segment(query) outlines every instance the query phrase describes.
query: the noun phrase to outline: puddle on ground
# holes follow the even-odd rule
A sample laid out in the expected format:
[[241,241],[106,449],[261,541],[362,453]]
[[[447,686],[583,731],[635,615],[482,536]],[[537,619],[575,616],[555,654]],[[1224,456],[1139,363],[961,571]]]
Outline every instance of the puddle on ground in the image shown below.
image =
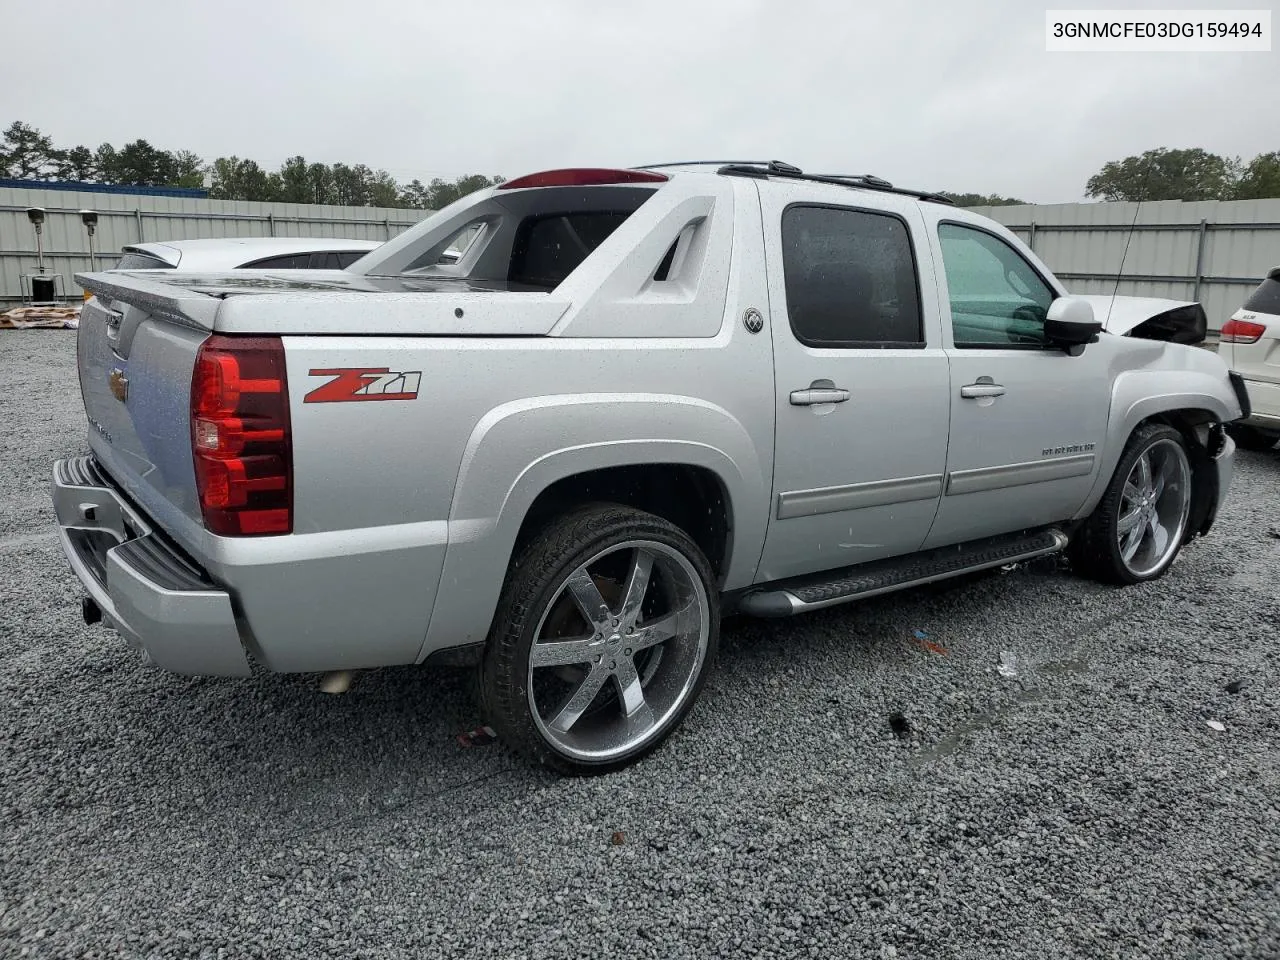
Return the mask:
[[1090,669],[1090,664],[1088,660],[1081,658],[1044,663],[1037,668],[1042,672],[1057,676],[1088,673]]
[[[995,726],[999,721],[1025,704],[1048,701],[1058,699],[1037,688],[1028,689],[1024,687],[1014,692],[1012,700],[1000,707],[987,711],[962,723],[932,746],[921,750],[911,761],[911,765],[916,766],[955,755],[965,746],[967,740],[975,734]],[[1089,673],[1091,665],[1086,658],[1069,658],[1063,660],[1034,664],[1028,673],[1043,673],[1053,676],[1069,676]],[[1019,659],[1020,666],[1027,662]]]
[[964,746],[967,739],[974,734],[993,727],[1004,717],[1026,703],[1041,701],[1047,699],[1042,691],[1022,689],[1016,693],[1013,701],[1004,706],[987,711],[961,724],[931,747],[921,750],[919,754],[912,758],[911,764],[916,766],[954,755]]
[[1243,588],[1258,592],[1269,593],[1274,590],[1275,578],[1274,561],[1269,563],[1255,561],[1237,569],[1226,581],[1227,588]]

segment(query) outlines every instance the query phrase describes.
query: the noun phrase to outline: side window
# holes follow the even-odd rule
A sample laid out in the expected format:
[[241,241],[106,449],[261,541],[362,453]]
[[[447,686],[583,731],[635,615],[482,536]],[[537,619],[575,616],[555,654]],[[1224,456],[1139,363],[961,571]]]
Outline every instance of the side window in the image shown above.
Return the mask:
[[919,281],[907,225],[895,216],[843,208],[799,205],[785,209],[781,224],[783,268],[787,307],[793,334],[805,345],[824,347],[860,347],[918,346],[923,344]]
[[357,250],[359,251],[347,251],[336,254],[338,269],[345,269],[365,255],[367,251]]
[[982,230],[953,223],[942,223],[938,229],[948,287],[954,340],[957,347],[1042,346],[1046,343],[1043,330],[1048,307],[1055,298],[1054,292],[1022,256],[1003,240]]
[[344,252],[327,251],[312,253],[310,261],[310,269],[341,270],[358,258],[359,254],[352,252]]
[[266,258],[241,265],[241,269],[305,269],[309,266],[311,254],[307,253],[286,255]]

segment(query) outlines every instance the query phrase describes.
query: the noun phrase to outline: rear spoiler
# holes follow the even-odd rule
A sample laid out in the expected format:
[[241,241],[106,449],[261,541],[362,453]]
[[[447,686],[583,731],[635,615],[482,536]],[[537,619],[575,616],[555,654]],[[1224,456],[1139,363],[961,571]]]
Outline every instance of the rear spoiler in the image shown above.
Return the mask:
[[151,315],[186,326],[211,332],[221,302],[219,298],[181,287],[169,282],[159,282],[134,273],[101,272],[75,274],[74,278],[78,284],[108,304],[114,301],[121,301],[144,310]]

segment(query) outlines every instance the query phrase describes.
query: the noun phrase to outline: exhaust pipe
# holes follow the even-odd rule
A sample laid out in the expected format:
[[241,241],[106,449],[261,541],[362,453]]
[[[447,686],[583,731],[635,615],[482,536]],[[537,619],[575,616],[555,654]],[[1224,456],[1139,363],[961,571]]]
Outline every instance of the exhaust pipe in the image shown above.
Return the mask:
[[99,623],[102,619],[102,612],[100,608],[92,598],[86,597],[82,599],[81,607],[84,623],[91,626]]
[[324,693],[334,695],[346,693],[350,688],[354,675],[354,671],[348,670],[341,670],[337,671],[331,671],[324,674],[319,684],[319,690]]

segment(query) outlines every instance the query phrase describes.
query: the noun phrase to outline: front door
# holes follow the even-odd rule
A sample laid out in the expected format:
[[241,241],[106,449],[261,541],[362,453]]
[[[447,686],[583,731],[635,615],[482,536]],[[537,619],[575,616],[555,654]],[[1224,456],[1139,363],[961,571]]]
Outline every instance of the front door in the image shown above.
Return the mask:
[[1035,266],[1010,242],[978,224],[949,220],[947,209],[923,205],[933,228],[930,232],[942,284],[951,379],[951,427],[945,492],[927,546],[935,547],[1067,520],[1079,509],[1092,489],[1099,467],[1110,407],[1110,370],[1114,340],[1106,335],[1074,357],[1046,342],[1043,327],[1048,306],[1058,294]]
[[926,291],[932,287],[932,257],[922,217],[913,199],[833,188],[831,204],[812,203],[813,186],[800,190],[778,184],[762,197],[776,373],[776,446],[770,523],[757,581],[774,580],[916,551],[927,536],[940,500],[945,467],[950,399],[948,369],[936,296],[922,296],[921,267]]

